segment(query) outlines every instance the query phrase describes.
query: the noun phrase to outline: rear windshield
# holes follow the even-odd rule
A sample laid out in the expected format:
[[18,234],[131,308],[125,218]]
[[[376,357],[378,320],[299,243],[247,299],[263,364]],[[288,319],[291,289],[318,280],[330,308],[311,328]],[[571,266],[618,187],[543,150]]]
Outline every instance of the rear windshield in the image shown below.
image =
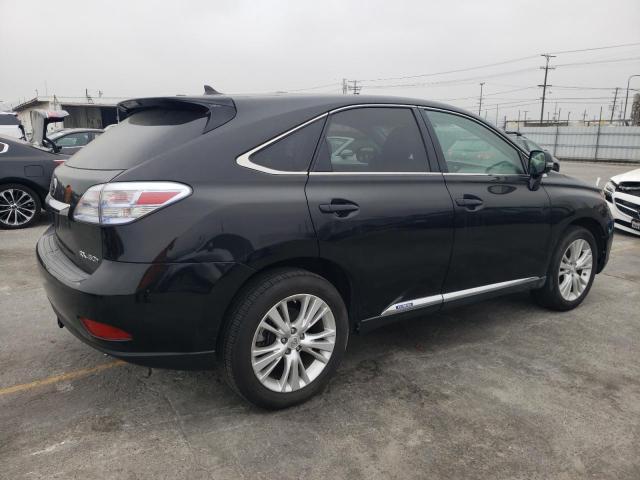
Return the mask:
[[67,163],[71,167],[90,169],[118,170],[132,168],[159,154],[172,149],[202,134],[207,120],[206,116],[198,111],[183,110],[151,109],[136,113],[127,118],[119,124],[111,128],[72,157]]
[[0,117],[0,125],[19,125],[20,123],[16,116],[8,114],[1,114]]

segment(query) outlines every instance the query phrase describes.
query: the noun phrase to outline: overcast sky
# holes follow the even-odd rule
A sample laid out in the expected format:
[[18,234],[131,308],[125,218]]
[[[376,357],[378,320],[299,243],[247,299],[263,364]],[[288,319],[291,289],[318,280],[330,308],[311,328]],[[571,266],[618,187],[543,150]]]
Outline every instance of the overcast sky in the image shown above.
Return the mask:
[[[544,53],[640,42],[640,0],[550,0],[343,1],[165,1],[111,0],[103,2],[79,1],[0,0],[0,100],[10,104],[46,92],[60,96],[83,96],[86,87],[95,96],[100,89],[107,97],[124,97],[200,93],[205,82],[226,93],[288,91],[328,85],[308,92],[340,93],[342,78],[362,80],[362,93],[402,95],[440,100],[477,111],[478,82],[484,81],[488,119],[494,120],[497,103],[500,118],[528,110],[528,116],[539,115],[540,88],[524,89],[542,83],[541,57],[470,71],[424,77],[378,81],[363,80],[429,74],[490,64]],[[640,44],[622,48],[558,54],[552,63],[559,65],[549,76],[551,85],[550,106],[561,108],[563,119],[570,110],[574,119],[586,108],[591,116],[612,103],[613,87],[625,87],[629,74],[640,74]],[[635,60],[588,65],[560,66],[564,64],[630,58]],[[599,87],[603,90],[559,87]],[[640,77],[631,84],[640,89]]]

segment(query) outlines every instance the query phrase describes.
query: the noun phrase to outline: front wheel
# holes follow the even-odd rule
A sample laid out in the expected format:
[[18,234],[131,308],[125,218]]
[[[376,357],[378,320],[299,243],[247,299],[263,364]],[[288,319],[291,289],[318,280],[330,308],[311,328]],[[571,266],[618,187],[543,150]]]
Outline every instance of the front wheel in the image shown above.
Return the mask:
[[327,383],[339,364],[347,344],[349,329],[346,309],[339,293],[326,279],[307,271],[287,269],[270,272],[252,281],[242,292],[232,308],[223,340],[222,353],[228,382],[237,393],[258,406],[273,409],[284,408],[305,401],[320,391]]
[[597,261],[596,241],[590,231],[582,227],[576,226],[570,228],[560,242],[551,260],[545,285],[540,289],[533,292],[534,299],[543,306],[556,310],[565,311],[577,307],[584,299],[590,290],[595,276]]

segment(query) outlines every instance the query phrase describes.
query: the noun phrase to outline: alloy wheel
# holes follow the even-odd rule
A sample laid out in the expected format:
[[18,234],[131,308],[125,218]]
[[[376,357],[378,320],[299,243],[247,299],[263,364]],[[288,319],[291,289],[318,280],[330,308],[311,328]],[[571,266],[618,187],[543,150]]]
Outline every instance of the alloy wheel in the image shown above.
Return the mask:
[[274,305],[261,320],[254,334],[251,351],[251,361],[254,372],[261,384],[270,390],[278,392],[293,392],[310,384],[322,373],[331,357],[336,342],[336,325],[334,316],[328,304],[317,296],[309,294],[297,294],[286,298]]
[[589,283],[593,267],[593,253],[590,245],[585,239],[577,239],[568,246],[561,259],[558,276],[558,284],[560,293],[563,298],[568,301],[573,301],[579,298],[585,291]]
[[37,208],[35,199],[27,192],[18,188],[8,188],[0,192],[0,222],[11,227],[15,227],[23,225],[29,222],[35,215]]

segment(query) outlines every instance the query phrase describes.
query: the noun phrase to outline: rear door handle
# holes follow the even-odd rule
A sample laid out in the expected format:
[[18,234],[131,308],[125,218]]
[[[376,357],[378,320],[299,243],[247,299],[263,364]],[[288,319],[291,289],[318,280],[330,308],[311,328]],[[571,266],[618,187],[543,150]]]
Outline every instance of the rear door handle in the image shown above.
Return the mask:
[[341,202],[333,200],[328,204],[320,204],[319,207],[320,211],[324,213],[331,213],[335,214],[339,216],[345,216],[351,213],[359,210],[359,206],[352,202]]
[[476,209],[484,204],[483,200],[479,198],[472,195],[464,195],[463,197],[459,197],[454,200],[458,206],[462,206],[470,210]]

